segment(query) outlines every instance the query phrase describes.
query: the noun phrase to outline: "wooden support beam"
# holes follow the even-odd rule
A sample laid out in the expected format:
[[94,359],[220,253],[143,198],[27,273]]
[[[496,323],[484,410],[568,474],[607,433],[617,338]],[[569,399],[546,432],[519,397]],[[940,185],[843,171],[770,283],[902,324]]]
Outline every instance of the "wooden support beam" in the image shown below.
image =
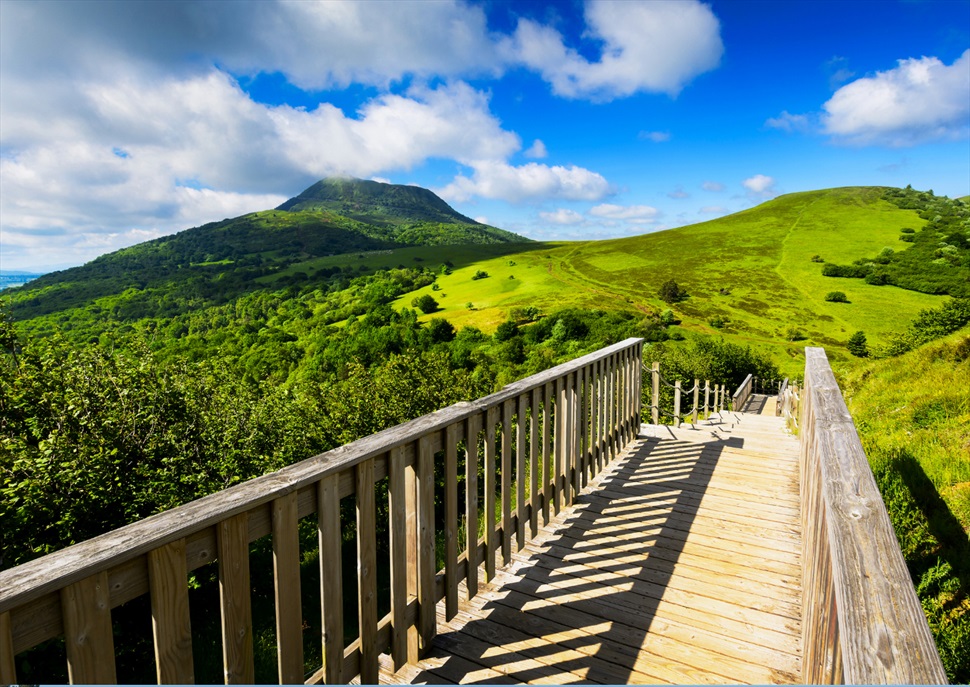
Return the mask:
[[406,479],[405,475],[406,467],[403,447],[396,447],[388,453],[388,516],[390,573],[391,577],[391,607],[392,641],[391,654],[395,671],[399,670],[408,660],[408,627],[406,617],[408,598],[407,574],[408,570],[407,539],[407,516],[405,490]]
[[9,612],[4,612],[0,614],[0,684],[13,684],[17,683],[15,660],[15,656],[13,648],[11,620]]
[[102,572],[65,587],[61,592],[61,602],[65,636],[69,679],[72,684],[84,683],[105,684],[116,683],[115,660],[107,572]]
[[445,518],[444,522],[445,552],[446,618],[450,621],[458,613],[458,543],[457,536],[459,525],[458,515],[457,472],[457,448],[460,425],[449,425],[445,432]]
[[477,413],[466,420],[466,556],[467,562],[466,585],[469,600],[476,596],[478,592],[478,567],[479,563],[478,552],[478,532],[479,512],[478,489],[479,435],[481,431],[482,415]]
[[148,552],[147,559],[152,617],[156,672],[158,684],[191,684],[195,682],[193,663],[192,638],[190,621],[185,538]]
[[436,557],[435,540],[435,523],[434,506],[435,498],[434,461],[433,440],[429,434],[419,438],[416,477],[417,530],[418,596],[418,623],[419,651],[424,656],[431,648],[436,631],[435,564]]
[[322,648],[324,679],[325,684],[340,684],[344,682],[342,673],[344,648],[343,633],[342,538],[340,519],[339,474],[332,474],[322,479],[318,486],[318,526],[321,596],[322,632]]
[[222,627],[224,672],[226,684],[252,684],[254,680],[254,655],[250,589],[248,514],[244,512],[221,522],[217,527],[217,540],[219,567],[219,580]]
[[[274,500],[272,510],[274,583],[277,636],[277,659],[280,684],[294,684],[304,679],[303,628],[301,593],[298,502],[297,491]],[[184,680],[179,682],[192,682]]]
[[485,565],[486,581],[491,581],[495,574],[495,557],[497,549],[496,514],[496,498],[497,486],[496,463],[496,424],[498,420],[499,409],[493,406],[489,408],[487,412],[485,438],[485,467],[484,471],[485,481]]
[[537,387],[531,391],[530,408],[529,470],[530,484],[529,494],[530,512],[530,538],[536,538],[538,531],[538,512],[540,504],[539,488],[540,456],[539,436],[540,412],[540,389]]
[[358,464],[355,469],[356,477],[357,566],[359,638],[360,652],[360,680],[362,684],[377,684],[379,672],[379,653],[376,643],[377,626],[378,622],[377,599],[376,550],[376,520],[374,486],[374,459],[370,458]]

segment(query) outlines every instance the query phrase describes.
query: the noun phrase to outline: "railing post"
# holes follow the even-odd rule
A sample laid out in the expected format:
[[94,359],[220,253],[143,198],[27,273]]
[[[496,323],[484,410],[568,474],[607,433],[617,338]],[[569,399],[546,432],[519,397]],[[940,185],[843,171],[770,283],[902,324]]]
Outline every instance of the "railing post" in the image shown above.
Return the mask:
[[16,676],[15,657],[13,649],[12,630],[10,612],[0,613],[0,683],[5,684],[15,684],[18,682]]
[[657,425],[659,424],[659,389],[660,381],[659,362],[654,362],[652,365],[651,375],[652,379],[652,406],[651,410],[652,424]]
[[[281,684],[291,684],[304,679],[303,628],[301,601],[300,559],[297,492],[295,491],[274,500],[272,508],[272,534],[277,638],[278,676]],[[182,569],[177,573],[182,579],[181,586],[185,588],[185,557],[183,549],[180,557]],[[183,660],[174,661],[171,667],[181,670],[191,666],[191,661]],[[191,633],[187,632],[185,640],[191,659]],[[186,592],[185,605],[185,624],[188,631],[188,598]],[[194,679],[175,679],[179,684],[193,683]]]
[[391,596],[392,658],[395,671],[400,669],[408,660],[408,630],[406,618],[406,612],[408,600],[408,581],[407,502],[405,494],[406,484],[404,451],[402,447],[395,447],[388,452],[388,519]]
[[334,474],[322,478],[318,484],[318,518],[322,629],[322,647],[324,682],[328,684],[340,684],[344,682],[342,678],[343,654],[343,601],[341,537],[339,491],[339,476]]
[[355,472],[356,481],[357,565],[357,585],[360,653],[359,673],[361,684],[374,684],[378,683],[379,667],[379,654],[376,644],[376,639],[378,624],[376,562],[376,514],[374,488],[374,459],[370,458],[356,465]]
[[457,465],[457,450],[459,425],[455,423],[448,426],[445,431],[445,518],[444,522],[445,542],[446,619],[450,621],[458,612],[458,522]]
[[72,684],[85,683],[113,684],[117,682],[115,668],[115,659],[107,572],[101,572],[70,585],[61,590],[61,604],[65,635],[69,678]]
[[527,393],[518,396],[515,428],[516,440],[515,444],[516,468],[515,476],[516,482],[516,512],[517,516],[516,537],[516,552],[520,551],[525,547],[526,502],[525,495],[526,479],[526,435],[527,431],[526,408]]
[[478,524],[479,520],[478,497],[478,463],[479,455],[478,444],[482,421],[482,415],[476,414],[469,418],[466,423],[466,433],[465,437],[466,449],[466,542],[467,570],[466,586],[469,600],[478,594]]
[[422,655],[430,650],[436,631],[435,565],[436,560],[434,498],[434,455],[431,434],[419,438],[415,487],[416,486],[417,521],[418,625],[419,651]]
[[[150,600],[152,609],[153,631],[157,680],[159,684],[191,684],[195,682],[193,664],[185,542],[184,538],[148,552],[147,556]],[[300,680],[303,675],[301,659]],[[299,598],[299,590],[297,586],[297,602]],[[302,635],[300,646],[302,653]]]
[[710,380],[705,380],[704,397],[704,415],[706,420],[709,415],[709,406],[710,384]]
[[698,418],[699,390],[699,379],[694,378],[693,397],[693,412],[692,423],[696,425]]
[[674,426],[679,428],[681,424],[681,384],[680,380],[675,381],[674,398]]

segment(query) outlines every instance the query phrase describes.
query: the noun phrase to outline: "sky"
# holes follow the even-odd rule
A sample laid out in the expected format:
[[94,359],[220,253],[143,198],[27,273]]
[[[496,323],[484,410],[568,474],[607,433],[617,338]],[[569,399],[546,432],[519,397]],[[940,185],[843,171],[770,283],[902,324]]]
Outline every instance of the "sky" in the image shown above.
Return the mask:
[[276,0],[77,2],[0,0],[0,270],[48,271],[85,263],[101,254],[211,221],[275,207],[324,176],[351,176],[430,188],[465,215],[538,240],[572,240],[628,236],[704,221],[755,206],[780,194],[849,185],[907,186],[955,197],[970,195],[970,0],[651,1],[515,2],[449,0],[330,2]]

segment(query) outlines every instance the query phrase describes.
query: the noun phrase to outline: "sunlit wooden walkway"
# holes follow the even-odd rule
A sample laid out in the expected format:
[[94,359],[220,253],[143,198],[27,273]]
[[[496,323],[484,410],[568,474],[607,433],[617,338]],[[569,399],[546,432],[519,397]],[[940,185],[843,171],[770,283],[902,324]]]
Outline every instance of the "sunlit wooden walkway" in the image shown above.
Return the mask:
[[768,415],[726,412],[694,427],[644,426],[630,449],[592,482],[570,510],[564,511],[470,602],[463,602],[458,616],[448,623],[440,608],[438,633],[430,655],[392,675],[383,664],[381,681],[423,683],[780,683],[801,681],[801,580],[797,441],[785,432],[782,419]]

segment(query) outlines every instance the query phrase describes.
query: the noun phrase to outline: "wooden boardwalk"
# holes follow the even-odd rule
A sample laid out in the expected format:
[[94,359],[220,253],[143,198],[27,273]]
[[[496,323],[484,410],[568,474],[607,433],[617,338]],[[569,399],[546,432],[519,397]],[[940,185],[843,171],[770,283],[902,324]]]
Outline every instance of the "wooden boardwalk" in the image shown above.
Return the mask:
[[384,661],[380,681],[422,683],[789,683],[801,681],[801,536],[799,525],[798,442],[785,432],[781,417],[727,411],[693,427],[645,426],[631,448],[590,484],[571,509],[564,511],[470,602],[462,602],[458,616],[448,623],[439,604],[439,628],[432,652],[419,663],[390,674]]

